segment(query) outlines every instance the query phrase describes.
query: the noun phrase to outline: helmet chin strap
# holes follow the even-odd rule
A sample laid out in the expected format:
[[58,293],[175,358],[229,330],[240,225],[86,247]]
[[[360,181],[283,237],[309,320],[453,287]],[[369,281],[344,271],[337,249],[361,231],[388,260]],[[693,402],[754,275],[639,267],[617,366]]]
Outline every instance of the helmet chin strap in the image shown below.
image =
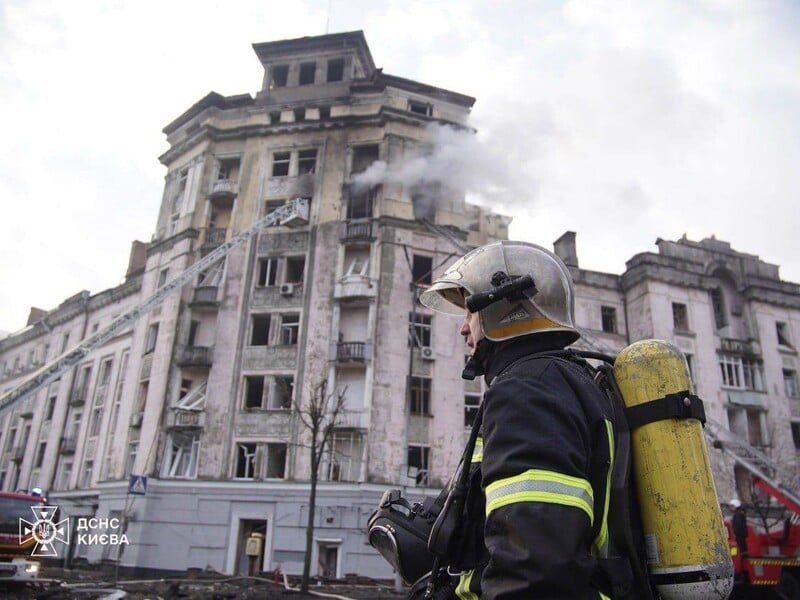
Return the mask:
[[485,364],[494,347],[495,343],[483,337],[477,344],[474,352],[466,364],[462,372],[462,379],[473,380],[477,377],[485,373]]

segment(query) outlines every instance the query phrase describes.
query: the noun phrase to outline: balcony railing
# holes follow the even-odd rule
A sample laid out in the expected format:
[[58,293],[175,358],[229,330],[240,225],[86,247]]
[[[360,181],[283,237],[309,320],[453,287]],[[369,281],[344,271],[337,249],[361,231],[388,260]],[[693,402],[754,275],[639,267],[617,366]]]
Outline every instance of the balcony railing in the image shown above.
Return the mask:
[[375,238],[373,231],[373,222],[367,219],[363,220],[359,219],[357,220],[350,220],[344,223],[344,226],[340,236],[340,241],[345,242],[372,242]]
[[70,437],[62,437],[59,442],[58,451],[61,454],[74,454],[76,450],[77,444],[76,438]]
[[69,404],[73,406],[84,405],[86,398],[86,390],[81,388],[73,390],[73,391],[70,397]]
[[368,414],[366,410],[343,410],[337,416],[336,423],[336,427],[345,428],[366,429],[368,425]]
[[202,428],[205,424],[205,411],[199,410],[188,410],[177,408],[173,408],[171,413],[168,417],[167,427],[172,428]]
[[224,228],[216,228],[212,227],[206,229],[204,240],[202,246],[203,250],[209,250],[217,247],[223,244],[226,240],[227,230]]
[[757,343],[751,340],[745,340],[730,338],[720,338],[720,350],[724,352],[747,355],[755,355],[759,354]]
[[218,306],[219,302],[217,298],[218,290],[218,286],[200,286],[195,288],[191,304],[197,306]]
[[377,287],[371,278],[364,276],[345,276],[335,284],[334,297],[338,299],[357,298],[367,298],[376,296],[377,291]]
[[15,446],[12,450],[11,455],[11,460],[17,463],[21,463],[24,458],[25,454],[25,448],[24,444],[19,446]]
[[201,346],[185,346],[180,351],[176,361],[179,367],[196,367],[209,368],[212,363],[212,348]]
[[342,361],[365,362],[365,342],[339,342],[337,345],[336,357],[338,361]]
[[238,182],[230,179],[221,179],[212,182],[209,196],[210,198],[234,196],[238,194]]

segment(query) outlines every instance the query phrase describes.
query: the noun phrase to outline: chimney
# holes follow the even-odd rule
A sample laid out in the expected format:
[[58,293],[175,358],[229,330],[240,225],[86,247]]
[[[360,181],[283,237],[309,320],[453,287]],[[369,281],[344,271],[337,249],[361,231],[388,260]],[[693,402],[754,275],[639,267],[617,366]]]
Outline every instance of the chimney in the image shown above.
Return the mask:
[[129,258],[129,262],[125,277],[129,279],[144,272],[147,257],[146,252],[146,244],[138,240],[134,240],[131,245],[131,249]]
[[576,233],[572,231],[567,231],[554,242],[554,253],[568,266],[578,268],[578,261],[576,247]]
[[47,315],[48,311],[35,307],[31,307],[27,321],[26,326],[32,325],[40,321]]

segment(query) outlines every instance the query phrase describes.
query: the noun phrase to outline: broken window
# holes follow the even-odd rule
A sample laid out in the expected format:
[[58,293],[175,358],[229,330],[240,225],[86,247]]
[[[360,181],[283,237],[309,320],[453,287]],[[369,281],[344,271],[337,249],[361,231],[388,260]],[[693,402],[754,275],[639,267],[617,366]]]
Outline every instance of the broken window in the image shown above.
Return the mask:
[[255,478],[256,454],[257,443],[238,443],[236,452],[235,477],[242,479],[251,479]]
[[294,379],[290,376],[274,376],[274,386],[269,408],[277,410],[283,410],[291,408],[294,386]]
[[252,346],[265,346],[269,344],[270,316],[269,314],[265,314],[261,315],[253,315],[252,322],[252,328],[250,344]]
[[418,348],[431,346],[431,316],[417,313],[410,313],[409,318],[413,333],[413,337],[412,342],[413,346]]
[[432,283],[432,277],[433,261],[432,257],[414,254],[412,261],[412,276],[414,284],[427,286]]
[[312,62],[308,63],[300,63],[299,80],[299,85],[310,85],[314,84],[315,80],[316,63]]
[[164,462],[162,468],[162,477],[169,478],[183,478],[192,479],[197,477],[197,472],[200,440],[198,433],[185,433],[173,432],[169,434],[165,449]]
[[355,432],[346,432],[336,431],[331,439],[327,453],[326,470],[323,476],[332,481],[359,481],[361,476],[361,466],[363,462],[364,441],[362,434]]
[[617,333],[617,312],[615,307],[601,306],[601,319],[602,331],[610,333]]
[[342,81],[344,76],[344,59],[342,58],[328,60],[327,65],[326,82],[335,82]]
[[169,269],[167,268],[160,271],[159,276],[157,284],[157,288],[160,288],[164,286],[167,281],[167,280]]
[[412,187],[410,192],[413,209],[414,218],[422,220],[435,221],[436,204],[440,194],[440,185],[428,183],[429,184],[418,184]]
[[784,322],[776,322],[776,332],[778,344],[784,346],[791,348],[792,347],[791,339],[789,334],[789,330],[788,323]]
[[240,158],[232,158],[228,159],[220,159],[217,175],[217,180],[231,180],[235,181],[238,179],[238,175],[240,162]]
[[271,69],[271,83],[270,87],[273,88],[286,87],[288,81],[289,65],[274,65]]
[[158,335],[159,323],[154,323],[149,326],[148,330],[145,347],[145,354],[151,353],[155,350]]
[[92,459],[85,461],[83,470],[81,474],[81,479],[79,485],[80,488],[87,488],[91,487],[93,471],[94,464]]
[[295,122],[300,122],[305,120],[306,116],[306,109],[304,108],[297,108],[293,110],[294,118]]
[[464,399],[464,426],[467,428],[471,428],[477,415],[480,404],[481,398],[480,394],[465,394]]
[[795,449],[800,451],[800,422],[794,421],[790,422],[792,437]]
[[290,167],[291,157],[291,152],[277,152],[273,154],[272,171],[272,176],[277,177],[288,176]]
[[265,201],[265,215],[267,215],[282,207],[286,204],[286,200],[282,199],[276,200],[269,200]]
[[409,100],[408,109],[410,112],[426,116],[432,116],[432,105],[428,103],[421,102],[412,100]]
[[287,447],[285,443],[266,443],[267,458],[266,462],[267,470],[265,474],[266,478],[272,478],[283,479],[285,475],[285,467],[286,463]]
[[46,442],[41,442],[38,446],[37,452],[34,465],[34,469],[38,469],[42,467],[46,450]]
[[353,175],[361,173],[365,171],[375,162],[379,160],[379,148],[378,144],[369,144],[371,145],[357,146],[353,148],[351,175]]
[[319,116],[320,120],[325,120],[330,118],[331,116],[331,110],[329,106],[321,106],[323,107],[319,107]]
[[722,383],[723,387],[756,391],[764,391],[763,365],[758,361],[744,358],[738,356],[726,355],[720,355],[718,360],[720,368]]
[[685,356],[690,381],[693,383],[696,383],[696,380],[694,366],[694,358],[692,354],[686,353]]
[[371,218],[373,214],[373,204],[377,192],[377,188],[359,184],[354,184],[349,186],[349,191],[347,200],[346,219],[362,219]]
[[309,149],[305,150],[298,151],[298,175],[306,174],[310,174],[314,173],[316,167],[317,153],[317,149]]
[[414,478],[417,485],[427,485],[428,481],[430,452],[430,448],[426,446],[408,445],[408,476]]
[[263,376],[245,376],[245,389],[244,408],[249,409],[259,409],[263,407],[264,385],[265,380]]
[[284,314],[281,318],[281,345],[295,345],[298,343],[299,325],[299,314]]
[[281,117],[281,111],[271,111],[269,112],[270,124],[276,124],[280,123]]
[[292,256],[286,258],[286,271],[284,279],[286,283],[294,283],[298,284],[303,282],[305,263],[305,256]]
[[789,398],[796,398],[800,397],[800,389],[798,386],[797,372],[792,369],[783,369],[783,377],[786,396]]
[[84,365],[79,372],[78,380],[73,393],[73,398],[79,402],[85,400],[87,395],[92,368],[92,365]]
[[369,262],[369,251],[355,254],[346,269],[345,276],[366,276],[368,272]]
[[721,288],[717,287],[710,291],[710,296],[715,322],[715,327],[719,329],[723,328],[728,324],[723,293]]
[[679,331],[689,331],[687,305],[683,303],[673,302],[672,304],[673,324],[674,330]]
[[277,277],[278,259],[273,257],[269,258],[263,258],[259,260],[259,273],[257,283],[258,286],[274,286],[277,282]]
[[411,376],[410,381],[411,392],[410,397],[410,414],[415,415],[430,415],[431,378]]

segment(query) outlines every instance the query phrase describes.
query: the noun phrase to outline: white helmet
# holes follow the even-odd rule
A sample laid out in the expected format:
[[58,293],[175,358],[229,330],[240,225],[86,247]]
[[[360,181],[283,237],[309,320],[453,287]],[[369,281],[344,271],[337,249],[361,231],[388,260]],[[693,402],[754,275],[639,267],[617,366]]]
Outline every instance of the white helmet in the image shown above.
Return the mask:
[[565,346],[580,338],[574,324],[574,296],[572,280],[567,267],[555,254],[537,245],[519,241],[502,240],[476,248],[457,261],[420,296],[420,302],[432,310],[450,314],[464,314],[467,296],[486,293],[496,287],[498,276],[512,280],[529,275],[533,280],[532,293],[525,293],[497,301],[478,311],[485,338],[494,341],[501,341],[534,333],[552,332],[561,335]]
[[741,503],[739,499],[735,498],[731,500],[729,504],[731,509],[737,509],[741,507]]

